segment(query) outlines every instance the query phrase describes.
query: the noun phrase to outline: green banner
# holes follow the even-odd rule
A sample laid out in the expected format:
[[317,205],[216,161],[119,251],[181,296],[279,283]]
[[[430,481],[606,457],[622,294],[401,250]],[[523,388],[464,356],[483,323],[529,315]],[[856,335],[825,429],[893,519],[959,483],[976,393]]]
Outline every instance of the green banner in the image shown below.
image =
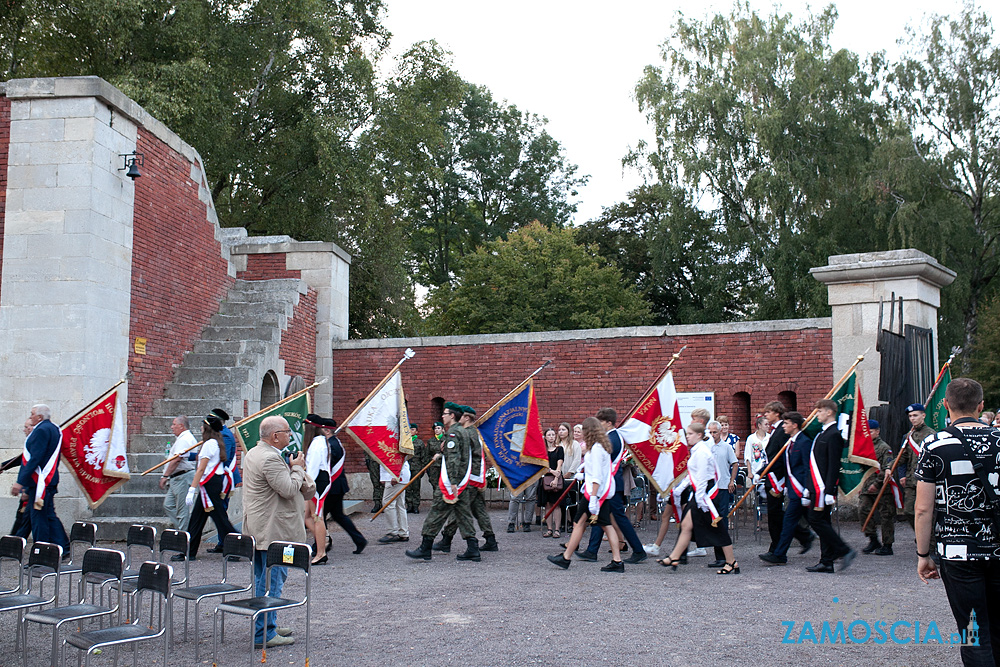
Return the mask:
[[[859,487],[872,467],[861,461],[876,463],[873,445],[867,429],[867,416],[863,411],[863,403],[857,392],[857,378],[855,373],[851,373],[830,398],[837,403],[839,410],[836,425],[840,430],[845,440],[838,485],[842,494],[849,498],[859,491]],[[813,418],[802,428],[809,438],[815,438],[822,428],[817,419]]]
[[256,445],[260,439],[260,424],[267,416],[281,416],[287,420],[292,431],[290,435],[290,444],[283,450],[281,454],[292,455],[303,449],[304,426],[303,422],[310,411],[310,402],[308,392],[291,397],[273,405],[250,418],[238,424],[235,429],[235,434],[247,451]]
[[948,413],[944,405],[945,392],[948,385],[951,381],[951,376],[950,365],[945,365],[942,370],[936,387],[926,405],[926,423],[936,431],[944,430],[947,426]]

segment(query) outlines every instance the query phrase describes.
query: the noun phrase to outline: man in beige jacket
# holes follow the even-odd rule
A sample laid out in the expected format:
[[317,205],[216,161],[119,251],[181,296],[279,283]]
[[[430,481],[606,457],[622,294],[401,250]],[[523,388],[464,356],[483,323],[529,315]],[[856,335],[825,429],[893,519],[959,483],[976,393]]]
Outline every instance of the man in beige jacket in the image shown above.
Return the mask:
[[[266,585],[266,551],[273,541],[305,542],[304,513],[304,501],[315,494],[315,482],[305,473],[305,456],[300,450],[286,464],[280,453],[289,444],[292,431],[284,418],[270,415],[261,422],[259,443],[249,451],[243,459],[243,505],[244,511],[242,533],[255,537],[256,547],[254,562],[255,596],[264,596]],[[276,627],[276,613],[266,613],[266,638],[264,631],[264,619],[259,616],[255,630],[255,644],[270,647],[292,644],[291,629]],[[268,595],[280,598],[287,573],[286,567],[272,567],[271,572],[271,586]]]

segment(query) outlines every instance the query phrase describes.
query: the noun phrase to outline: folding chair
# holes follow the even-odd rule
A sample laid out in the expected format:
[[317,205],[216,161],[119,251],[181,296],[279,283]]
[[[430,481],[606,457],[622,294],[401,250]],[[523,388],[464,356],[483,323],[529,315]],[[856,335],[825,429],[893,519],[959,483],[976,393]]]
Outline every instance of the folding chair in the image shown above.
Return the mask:
[[17,582],[12,588],[0,589],[0,597],[21,593],[24,573],[23,566],[23,555],[26,544],[26,539],[10,535],[0,536],[0,582],[4,573],[3,561],[11,561],[15,563],[14,569],[17,574]]
[[[89,631],[72,633],[63,641],[63,646],[70,645],[85,653],[85,665],[89,667],[91,655],[98,649],[114,646],[116,650],[115,659],[117,665],[117,650],[122,645],[133,644],[133,667],[137,667],[137,650],[139,642],[164,636],[164,665],[168,664],[169,627],[172,621],[171,588],[172,567],[164,563],[154,562],[146,562],[141,564],[137,578],[135,595],[136,617],[132,623]],[[142,622],[142,602],[144,594],[149,596],[150,620],[148,626]],[[158,630],[153,623],[154,611],[158,611],[159,625]]]
[[[253,559],[255,548],[255,541],[253,536],[231,533],[224,537],[223,548],[222,578],[221,582],[181,588],[174,591],[174,596],[185,601],[184,626],[184,641],[187,641],[187,623],[189,602],[194,601],[195,625],[195,661],[199,661],[200,637],[200,630],[199,626],[200,614],[199,608],[202,601],[208,598],[221,596],[225,602],[226,596],[252,592],[254,586],[253,567]],[[249,563],[248,583],[244,586],[229,582],[229,563],[243,560]],[[224,616],[220,634],[224,640]]]
[[[43,592],[43,581],[41,576],[35,576],[36,571],[51,572],[58,573],[61,564],[62,550],[58,545],[42,542],[37,542],[32,545],[27,566],[27,587],[24,593],[13,593],[0,597],[0,612],[17,611],[19,626],[27,609],[53,603],[58,604],[59,589],[57,576],[55,580],[51,597],[44,597]],[[3,558],[12,560],[19,541],[23,558],[24,539],[12,536],[3,536],[2,541]],[[21,644],[20,632],[15,639],[15,651],[20,650]],[[38,595],[31,593],[36,577],[38,581]],[[19,567],[19,583],[24,586],[23,570]]]
[[[215,633],[215,622],[220,614],[230,613],[250,618],[250,664],[254,665],[255,651],[255,626],[257,618],[262,615],[304,605],[306,609],[305,636],[306,663],[309,663],[310,577],[311,552],[309,546],[301,543],[279,542],[272,542],[267,550],[265,576],[269,593],[271,583],[270,571],[272,567],[287,567],[300,570],[304,573],[305,583],[305,597],[301,600],[265,596],[254,597],[222,603],[217,606],[213,618],[213,663],[216,663],[218,637]],[[263,657],[266,661],[266,640]]]
[[[27,642],[27,625],[28,621],[52,627],[52,643],[50,659],[50,665],[60,665],[60,652],[59,631],[63,624],[72,621],[79,621],[107,616],[120,612],[120,602],[113,607],[92,604],[86,602],[86,588],[89,583],[108,580],[117,582],[120,590],[124,568],[124,555],[120,552],[108,549],[92,548],[84,554],[80,580],[78,586],[78,600],[75,604],[27,613],[21,624],[22,641]],[[24,651],[23,666],[27,667],[27,651]],[[103,603],[103,592],[100,599]]]

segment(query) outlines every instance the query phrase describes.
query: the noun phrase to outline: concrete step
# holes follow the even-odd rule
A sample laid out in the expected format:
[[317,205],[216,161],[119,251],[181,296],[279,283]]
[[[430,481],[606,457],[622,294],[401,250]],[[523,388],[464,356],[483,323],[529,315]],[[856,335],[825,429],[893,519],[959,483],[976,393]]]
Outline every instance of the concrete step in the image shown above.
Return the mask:
[[223,327],[239,327],[252,326],[256,327],[267,326],[275,326],[283,329],[287,329],[288,318],[282,314],[276,313],[273,308],[268,308],[263,306],[258,306],[259,312],[251,316],[214,314],[210,321],[210,326]]
[[294,293],[298,293],[302,284],[301,279],[293,278],[285,279],[257,280],[236,280],[229,294],[252,293],[273,293],[277,292]]
[[227,383],[241,383],[248,382],[251,374],[251,369],[244,367],[206,367],[182,366],[178,371],[175,380],[167,386],[165,396],[170,397],[184,397],[179,394],[171,394],[170,388],[174,386]]
[[280,300],[263,302],[257,301],[235,301],[227,300],[220,304],[219,316],[230,316],[248,318],[253,318],[258,316],[264,312],[276,312],[290,318],[293,312],[293,304],[289,301]]
[[199,399],[216,400],[216,397],[223,396],[229,394],[234,382],[228,381],[228,378],[220,377],[216,374],[215,378],[222,381],[218,382],[197,384],[186,384],[172,383],[168,385],[165,390],[165,399]]
[[207,340],[237,341],[252,340],[265,341],[275,343],[280,343],[281,330],[275,326],[228,326],[224,327],[208,326],[202,331],[202,339]]
[[249,352],[258,353],[262,353],[266,350],[267,343],[260,341],[228,341],[206,340],[197,340],[193,347],[192,352],[196,353],[219,354],[243,354]]
[[124,515],[116,517],[104,516],[95,516],[93,520],[98,524],[97,537],[101,541],[125,542],[129,527],[135,524],[150,525],[156,528],[158,536],[165,529],[174,527],[172,523],[167,517],[163,516],[161,506],[161,516],[146,516]]
[[[141,433],[132,437],[129,444],[129,451],[134,454],[137,453],[157,455],[161,458],[170,443],[175,440],[175,436],[171,433]],[[143,470],[156,463],[156,460],[144,467]]]
[[[226,368],[255,365],[257,359],[262,352],[247,351],[239,354],[227,353],[213,353],[185,352],[181,368],[190,368],[195,367],[206,368],[211,367]],[[235,340],[217,341],[222,342],[239,343],[244,341]]]
[[236,400],[243,401],[237,392],[235,397],[232,393],[234,389],[238,392],[239,387],[232,385],[225,385],[229,388],[230,394],[225,396],[221,395],[211,399],[159,399],[155,404],[157,411],[162,411],[168,414],[179,415],[179,414],[204,416],[214,408],[233,404]]
[[125,492],[129,485],[128,482],[122,489],[106,498],[100,506],[94,509],[94,516],[117,517],[128,515],[133,516],[164,517],[163,502],[164,492],[158,490],[154,493],[143,493]]

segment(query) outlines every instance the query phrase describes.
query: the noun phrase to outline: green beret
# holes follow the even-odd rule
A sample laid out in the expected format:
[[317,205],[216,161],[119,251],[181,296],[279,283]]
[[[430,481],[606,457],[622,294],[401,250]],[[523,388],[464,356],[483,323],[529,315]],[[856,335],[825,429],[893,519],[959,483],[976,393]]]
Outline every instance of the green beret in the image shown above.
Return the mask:
[[444,403],[444,409],[452,410],[461,412],[461,407],[453,402],[449,401]]
[[476,415],[476,410],[473,408],[469,406],[460,406],[461,410],[466,414]]
[[409,423],[409,428],[413,429],[417,429],[418,427],[419,426],[415,423]]
[[443,428],[443,423],[439,421],[435,421],[433,425],[436,427],[440,426],[441,427]]

